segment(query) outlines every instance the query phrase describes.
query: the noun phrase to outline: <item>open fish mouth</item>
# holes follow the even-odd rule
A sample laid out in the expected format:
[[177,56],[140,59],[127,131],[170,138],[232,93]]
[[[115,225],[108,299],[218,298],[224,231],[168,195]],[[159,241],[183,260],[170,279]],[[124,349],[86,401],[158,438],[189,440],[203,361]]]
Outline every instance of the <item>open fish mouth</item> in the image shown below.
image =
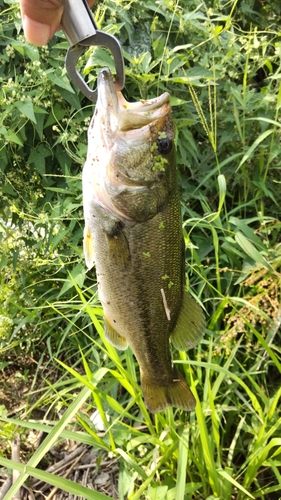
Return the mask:
[[162,121],[170,111],[170,95],[166,92],[156,98],[130,103],[126,101],[121,92],[116,90],[109,68],[103,68],[99,74],[97,84],[98,97],[96,107],[95,118],[99,117],[108,133],[114,134],[114,133],[130,131],[144,127],[158,120]]

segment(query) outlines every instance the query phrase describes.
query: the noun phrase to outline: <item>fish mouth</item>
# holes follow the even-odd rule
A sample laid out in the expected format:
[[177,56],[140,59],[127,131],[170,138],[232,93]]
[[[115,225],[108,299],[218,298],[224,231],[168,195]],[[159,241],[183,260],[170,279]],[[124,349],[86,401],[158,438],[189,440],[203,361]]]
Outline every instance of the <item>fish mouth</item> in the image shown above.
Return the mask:
[[162,122],[170,111],[170,95],[166,92],[158,97],[147,100],[143,100],[136,102],[130,103],[126,101],[121,92],[116,90],[110,70],[104,67],[99,74],[97,82],[97,90],[98,96],[95,115],[101,120],[108,134],[115,134],[137,130],[139,134],[141,128],[144,128],[143,132],[147,135],[150,124],[159,120]]

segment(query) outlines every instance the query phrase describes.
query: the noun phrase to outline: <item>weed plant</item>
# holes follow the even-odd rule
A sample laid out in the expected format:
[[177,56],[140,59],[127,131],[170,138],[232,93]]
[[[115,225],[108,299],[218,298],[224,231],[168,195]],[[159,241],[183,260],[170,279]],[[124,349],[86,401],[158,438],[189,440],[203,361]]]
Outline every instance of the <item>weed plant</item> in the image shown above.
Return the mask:
[[[41,470],[36,466],[59,439],[70,438],[90,445],[117,458],[119,466],[119,499],[178,500],[246,499],[277,500],[281,495],[281,425],[280,278],[281,272],[280,197],[280,109],[281,103],[280,70],[281,49],[280,32],[280,2],[274,0],[260,1],[202,2],[195,0],[117,1],[106,0],[96,8],[95,16],[98,27],[120,38],[126,61],[126,98],[131,101],[153,97],[164,91],[170,91],[175,122],[178,172],[181,193],[188,287],[206,311],[207,331],[202,343],[189,353],[175,352],[173,358],[185,375],[197,400],[196,410],[189,414],[172,408],[153,416],[146,410],[141,394],[138,369],[131,351],[119,353],[104,339],[102,313],[98,299],[94,272],[86,274],[82,250],[81,168],[86,154],[86,131],[94,107],[70,85],[64,70],[64,58],[67,45],[63,33],[58,33],[48,46],[39,49],[26,43],[22,34],[19,9],[15,0],[0,0],[0,173],[1,177],[0,218],[0,367],[2,371],[33,357],[39,365],[23,417],[12,418],[2,404],[0,465],[5,468],[19,470],[20,476],[4,499],[10,500],[29,475],[84,498],[101,500],[110,497]],[[9,442],[16,431],[31,429],[47,432],[48,436],[25,465],[8,460]],[[114,64],[104,48],[86,50],[80,69],[92,86],[101,67]],[[106,430],[101,438],[90,419],[93,410],[98,408]],[[44,408],[49,419],[43,422],[32,418],[35,408]],[[50,367],[60,371],[57,380],[48,375]],[[56,418],[59,409],[64,415]]]

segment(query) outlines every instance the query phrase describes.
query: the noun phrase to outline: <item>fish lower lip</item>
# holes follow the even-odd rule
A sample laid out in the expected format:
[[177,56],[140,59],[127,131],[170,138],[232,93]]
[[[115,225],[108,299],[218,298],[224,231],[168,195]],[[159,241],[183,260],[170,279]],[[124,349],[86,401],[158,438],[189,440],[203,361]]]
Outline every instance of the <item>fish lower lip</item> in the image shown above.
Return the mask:
[[100,72],[98,77],[97,84],[98,100],[97,98],[96,108],[97,112],[101,112],[106,110],[110,110],[110,115],[112,112],[118,114],[118,100],[117,93],[109,68],[103,68]]
[[99,85],[103,82],[107,81],[111,81],[113,84],[113,81],[111,73],[109,69],[110,68],[104,67],[106,68],[102,68],[98,76],[98,79],[97,84]]

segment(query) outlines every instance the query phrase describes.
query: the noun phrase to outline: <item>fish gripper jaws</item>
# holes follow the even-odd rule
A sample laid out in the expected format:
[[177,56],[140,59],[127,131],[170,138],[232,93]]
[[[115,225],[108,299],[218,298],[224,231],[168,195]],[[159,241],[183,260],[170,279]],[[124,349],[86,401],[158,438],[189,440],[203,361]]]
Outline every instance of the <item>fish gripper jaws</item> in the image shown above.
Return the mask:
[[64,5],[64,11],[61,23],[62,28],[70,44],[70,47],[67,52],[65,61],[66,69],[72,81],[87,98],[94,102],[97,100],[97,89],[93,90],[90,88],[76,68],[78,60],[88,46],[102,46],[109,49],[113,56],[116,72],[116,77],[114,83],[118,91],[124,89],[125,79],[124,62],[120,44],[115,37],[103,31],[99,31],[89,8],[86,0],[65,0]]

